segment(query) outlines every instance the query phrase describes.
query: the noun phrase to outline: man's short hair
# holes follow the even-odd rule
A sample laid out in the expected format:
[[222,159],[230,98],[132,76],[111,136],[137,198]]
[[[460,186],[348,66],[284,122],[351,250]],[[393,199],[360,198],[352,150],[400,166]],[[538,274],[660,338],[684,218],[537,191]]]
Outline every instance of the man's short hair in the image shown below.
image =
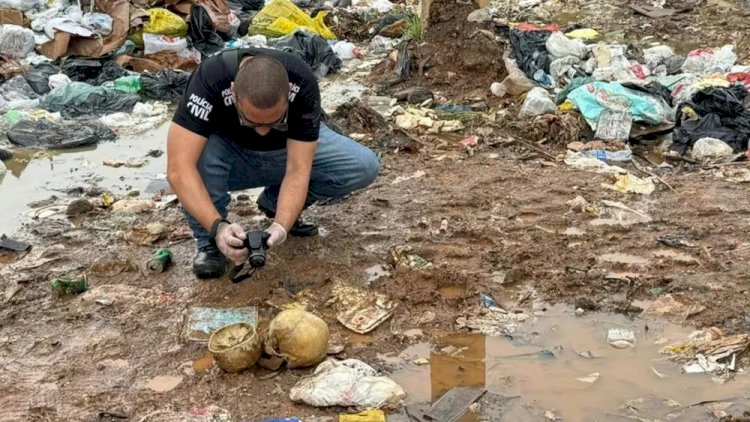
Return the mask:
[[289,78],[285,67],[278,61],[273,58],[261,56],[246,61],[240,66],[234,82],[235,92],[239,100],[248,100],[254,106],[261,109],[271,108],[283,100],[287,100],[289,93]]

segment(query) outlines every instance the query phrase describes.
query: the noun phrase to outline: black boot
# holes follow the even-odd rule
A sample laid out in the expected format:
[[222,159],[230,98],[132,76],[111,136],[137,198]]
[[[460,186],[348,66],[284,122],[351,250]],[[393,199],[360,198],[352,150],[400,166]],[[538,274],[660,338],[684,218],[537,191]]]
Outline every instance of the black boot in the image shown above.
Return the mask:
[[196,277],[200,279],[204,279],[219,278],[223,276],[226,270],[227,261],[224,255],[220,252],[216,246],[212,245],[208,245],[199,249],[197,254],[193,262],[193,271]]
[[[317,224],[307,221],[303,220],[301,216],[296,220],[294,225],[288,234],[291,236],[300,237],[309,237],[318,235],[319,232]],[[258,209],[262,212],[270,219],[275,219],[275,213],[269,210],[258,204]]]

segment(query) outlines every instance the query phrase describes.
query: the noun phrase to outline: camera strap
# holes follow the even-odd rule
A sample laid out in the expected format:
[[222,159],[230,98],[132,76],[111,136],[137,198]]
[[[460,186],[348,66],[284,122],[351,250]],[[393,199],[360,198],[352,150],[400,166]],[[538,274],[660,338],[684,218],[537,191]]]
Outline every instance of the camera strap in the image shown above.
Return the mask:
[[236,284],[240,283],[253,276],[258,269],[244,263],[240,265],[233,267],[230,271],[229,275],[232,282]]

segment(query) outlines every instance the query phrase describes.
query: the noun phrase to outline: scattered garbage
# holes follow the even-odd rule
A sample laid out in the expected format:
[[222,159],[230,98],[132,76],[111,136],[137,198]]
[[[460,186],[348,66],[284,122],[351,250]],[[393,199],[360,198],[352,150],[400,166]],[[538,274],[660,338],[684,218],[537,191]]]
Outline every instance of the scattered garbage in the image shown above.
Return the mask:
[[293,33],[285,37],[272,40],[269,43],[270,46],[289,52],[294,53],[301,57],[312,69],[317,78],[321,79],[330,73],[337,73],[340,69],[342,65],[341,59],[336,55],[333,49],[324,38],[319,35],[300,30]]
[[476,402],[486,393],[486,389],[474,387],[454,387],[444,394],[440,399],[436,401],[424,415],[427,420],[444,421],[458,421],[468,412],[471,405]]
[[98,116],[115,112],[130,112],[141,99],[137,94],[121,92],[116,89],[90,85],[86,83],[75,81],[53,90],[42,98],[39,105],[48,111],[59,112],[65,117],[73,118],[83,116]]
[[86,291],[88,287],[88,279],[84,276],[79,278],[56,278],[51,281],[51,287],[53,291],[60,296],[80,294]]
[[700,313],[707,309],[706,307],[699,304],[693,303],[689,304],[679,300],[672,294],[666,294],[659,297],[648,305],[644,307],[644,314],[649,315],[653,315],[665,317],[675,317],[683,321],[692,316]]
[[26,242],[17,240],[10,238],[3,234],[0,238],[0,250],[6,250],[16,252],[25,252],[30,250],[32,246],[31,244]]
[[292,33],[301,27],[328,40],[332,40],[336,38],[335,34],[327,27],[323,21],[327,13],[323,12],[318,13],[315,18],[311,18],[303,11],[296,6],[289,0],[270,0],[258,13],[253,19],[249,32],[254,35],[261,34],[270,38],[281,37]]
[[661,99],[633,90],[625,88],[620,83],[608,82],[593,82],[582,86],[571,91],[567,98],[574,103],[591,127],[596,130],[602,113],[607,109],[618,111],[627,111],[634,121],[641,122],[652,125],[656,125],[673,120],[669,105]]
[[337,319],[342,325],[359,334],[365,334],[373,330],[393,315],[398,305],[397,303],[389,299],[386,295],[365,290],[341,282],[335,284],[327,304],[331,305],[335,304],[338,310]]
[[288,309],[278,314],[270,323],[268,333],[264,342],[264,349],[267,354],[281,358],[286,362],[287,367],[291,369],[296,368],[313,366],[319,363],[325,358],[328,349],[329,331],[327,324],[320,317],[300,309]]
[[670,359],[679,362],[684,362],[683,371],[687,373],[709,373],[716,372],[725,374],[729,372],[738,370],[737,359],[747,352],[750,345],[750,334],[739,334],[731,336],[725,336],[722,331],[715,327],[706,329],[692,332],[684,342],[669,345],[662,349],[662,353],[670,355]]
[[616,174],[612,176],[617,180],[614,184],[602,184],[602,187],[624,193],[634,193],[638,194],[649,195],[655,191],[655,183],[650,178],[644,179],[628,173],[629,174]]
[[607,342],[613,347],[619,349],[624,349],[628,348],[635,347],[636,343],[636,339],[635,332],[631,330],[625,329],[619,329],[613,328],[608,331],[607,336]]
[[328,407],[332,406],[351,407],[366,409],[396,409],[401,405],[406,395],[402,388],[392,380],[384,376],[380,376],[373,368],[361,361],[354,359],[348,359],[341,361],[329,359],[317,366],[313,375],[301,380],[290,389],[290,400],[300,402],[317,407]]
[[521,108],[520,115],[522,117],[532,117],[556,112],[557,107],[550,97],[548,93],[545,89],[538,87],[534,87],[526,94],[526,98]]
[[728,156],[733,153],[733,149],[721,140],[713,138],[701,138],[693,144],[692,148],[691,157],[696,160],[703,161]]
[[261,354],[261,341],[256,331],[254,326],[246,323],[236,323],[221,328],[211,335],[208,342],[208,348],[217,364],[222,370],[232,373],[239,372],[252,366],[256,363]]
[[146,266],[147,271],[152,274],[162,273],[172,261],[172,251],[168,248],[158,248],[154,253],[152,257],[147,261]]
[[95,121],[85,122],[81,121],[75,122],[54,122],[42,119],[37,121],[27,120],[21,120],[10,128],[6,135],[11,143],[28,148],[62,149],[73,148],[95,144],[100,141],[116,139],[116,135],[109,128]]
[[183,336],[189,341],[202,342],[207,342],[212,334],[219,329],[223,327],[235,324],[242,323],[255,327],[257,324],[258,315],[256,307],[249,307],[227,308],[226,309],[205,307],[189,307],[188,314]]
[[190,44],[200,52],[204,56],[209,56],[223,49],[224,45],[223,39],[215,30],[208,11],[203,7],[197,4],[192,4],[190,11],[190,20],[188,37]]
[[339,415],[338,422],[385,422],[386,418],[385,413],[381,410],[368,410],[355,414],[343,414]]

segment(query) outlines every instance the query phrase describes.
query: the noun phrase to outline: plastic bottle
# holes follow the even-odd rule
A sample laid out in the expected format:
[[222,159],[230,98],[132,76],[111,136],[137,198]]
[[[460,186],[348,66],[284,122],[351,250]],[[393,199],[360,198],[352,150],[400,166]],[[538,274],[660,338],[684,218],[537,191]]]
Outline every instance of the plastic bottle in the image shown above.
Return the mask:
[[509,56],[509,49],[503,54],[503,58],[508,75],[502,82],[495,82],[491,84],[490,89],[493,94],[499,97],[502,97],[507,95],[514,96],[522,95],[534,87],[539,85],[527,77],[518,67],[516,61]]
[[615,161],[624,162],[632,160],[632,152],[629,150],[610,151],[598,149],[596,150],[591,150],[581,151],[581,154],[587,157],[594,158],[604,161]]

